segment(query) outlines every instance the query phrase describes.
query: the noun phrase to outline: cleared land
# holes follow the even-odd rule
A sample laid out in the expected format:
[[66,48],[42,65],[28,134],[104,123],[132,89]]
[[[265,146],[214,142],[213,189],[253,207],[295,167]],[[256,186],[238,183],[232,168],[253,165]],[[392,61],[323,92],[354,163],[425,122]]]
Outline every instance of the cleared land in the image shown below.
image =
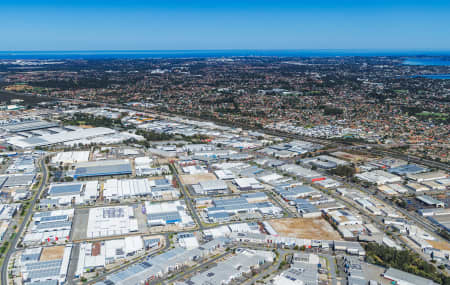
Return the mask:
[[53,247],[44,247],[41,254],[40,261],[46,261],[58,259],[62,259],[64,254],[65,246],[55,246]]
[[291,237],[308,239],[327,240],[341,240],[339,233],[333,229],[331,225],[328,222],[321,218],[310,219],[298,218],[288,218],[275,220],[270,221],[270,225],[282,236],[286,236]]
[[447,242],[443,241],[431,240],[426,241],[435,248],[441,250],[445,250],[449,251],[450,249],[450,244]]
[[199,174],[190,174],[180,175],[180,179],[183,184],[187,184],[189,185],[196,184],[203,181],[217,180],[216,176],[212,173],[203,173]]

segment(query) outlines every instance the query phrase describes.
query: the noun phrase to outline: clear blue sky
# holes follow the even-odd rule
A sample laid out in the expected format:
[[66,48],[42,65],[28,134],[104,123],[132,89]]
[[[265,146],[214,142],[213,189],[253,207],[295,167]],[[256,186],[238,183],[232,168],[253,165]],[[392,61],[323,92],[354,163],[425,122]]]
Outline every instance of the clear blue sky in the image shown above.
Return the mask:
[[215,0],[200,1],[188,0],[133,1],[95,0],[86,1],[58,0],[51,1],[43,0],[0,0],[0,50],[6,51],[33,50],[130,50],[201,49],[417,49],[450,50],[450,1],[413,1],[380,0],[290,1],[277,0],[272,1],[258,0],[253,1]]

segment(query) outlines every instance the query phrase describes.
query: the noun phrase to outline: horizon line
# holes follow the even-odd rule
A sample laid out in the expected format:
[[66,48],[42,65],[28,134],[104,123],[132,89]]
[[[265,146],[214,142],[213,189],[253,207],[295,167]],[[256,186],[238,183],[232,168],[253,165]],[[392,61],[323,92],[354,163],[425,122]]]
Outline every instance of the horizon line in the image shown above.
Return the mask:
[[221,49],[82,49],[68,50],[64,49],[58,50],[0,50],[1,53],[7,52],[12,53],[19,52],[17,53],[28,52],[159,52],[200,51],[410,51],[408,52],[415,51],[419,52],[422,51],[445,52],[449,52],[450,48],[439,49],[429,48],[362,48],[319,48],[297,49],[291,49],[287,48],[279,49],[269,49],[247,48],[240,48],[234,49],[225,48]]

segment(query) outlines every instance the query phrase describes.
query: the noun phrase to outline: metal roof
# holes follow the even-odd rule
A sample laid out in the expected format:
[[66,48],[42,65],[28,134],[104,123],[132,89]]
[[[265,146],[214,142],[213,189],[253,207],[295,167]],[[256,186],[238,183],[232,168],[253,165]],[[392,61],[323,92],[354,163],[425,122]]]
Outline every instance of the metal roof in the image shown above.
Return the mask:
[[77,194],[81,192],[82,190],[83,185],[82,183],[78,183],[76,184],[61,184],[51,185],[49,190],[49,194],[52,195],[58,196],[63,195]]
[[32,121],[28,121],[11,123],[6,125],[3,125],[2,128],[10,132],[14,133],[28,131],[47,128],[58,127],[58,124],[57,124],[53,122],[47,122],[38,120],[34,120]]
[[131,174],[132,170],[130,162],[127,160],[118,160],[114,161],[107,161],[90,163],[90,164],[86,163],[76,168],[74,176],[76,178],[82,177],[101,176],[112,175],[127,174]]

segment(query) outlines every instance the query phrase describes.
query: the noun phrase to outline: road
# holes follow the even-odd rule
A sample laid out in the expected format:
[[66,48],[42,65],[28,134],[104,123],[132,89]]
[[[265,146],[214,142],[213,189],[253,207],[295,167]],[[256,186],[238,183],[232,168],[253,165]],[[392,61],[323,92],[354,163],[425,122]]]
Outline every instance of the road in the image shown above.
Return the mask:
[[32,215],[36,203],[40,196],[48,181],[48,172],[47,168],[45,164],[45,156],[39,159],[39,163],[43,174],[41,183],[30,204],[30,206],[17,233],[12,241],[9,249],[5,256],[4,263],[3,261],[1,272],[1,284],[5,285],[8,284],[8,266],[10,258],[16,250],[17,243],[19,239],[22,235]]
[[74,277],[76,272],[78,261],[80,249],[80,244],[73,244],[73,245],[69,262],[69,265],[66,278],[67,282],[67,284],[71,285],[76,284],[74,281]]
[[176,168],[173,164],[172,166],[173,170],[173,174],[176,179],[177,183],[183,194],[188,207],[198,226],[200,231],[204,231],[204,227],[202,222],[195,209],[195,207],[192,202],[190,195],[186,189],[184,184],[182,184],[178,174]]

